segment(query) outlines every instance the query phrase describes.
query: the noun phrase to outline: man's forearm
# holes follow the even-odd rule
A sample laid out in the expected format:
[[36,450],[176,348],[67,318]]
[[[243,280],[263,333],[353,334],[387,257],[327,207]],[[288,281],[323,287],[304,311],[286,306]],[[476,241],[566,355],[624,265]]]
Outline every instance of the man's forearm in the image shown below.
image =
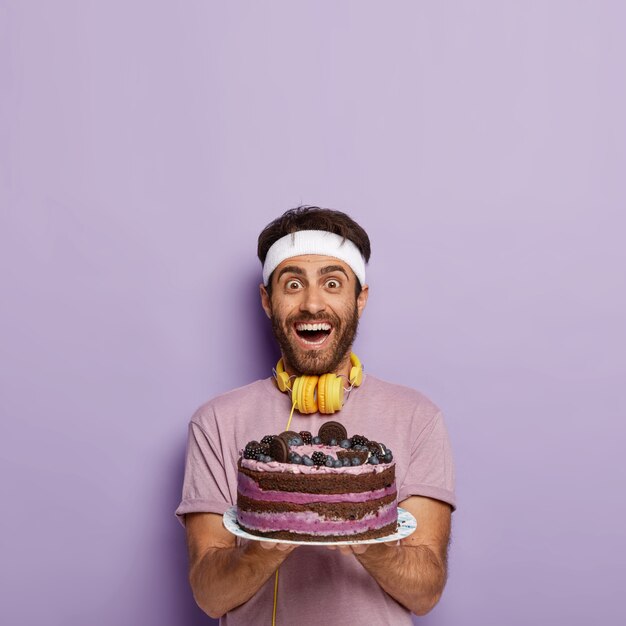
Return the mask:
[[431,610],[439,600],[446,582],[447,569],[445,561],[437,556],[433,550],[426,545],[414,546],[401,545],[391,546],[377,544],[369,547],[363,554],[354,554],[363,566],[389,595],[414,613],[422,615]]
[[265,549],[257,542],[251,542],[239,547],[211,547],[205,553],[190,569],[190,582],[196,602],[210,617],[217,618],[250,599],[272,575],[292,550],[291,548],[285,550],[273,549]]

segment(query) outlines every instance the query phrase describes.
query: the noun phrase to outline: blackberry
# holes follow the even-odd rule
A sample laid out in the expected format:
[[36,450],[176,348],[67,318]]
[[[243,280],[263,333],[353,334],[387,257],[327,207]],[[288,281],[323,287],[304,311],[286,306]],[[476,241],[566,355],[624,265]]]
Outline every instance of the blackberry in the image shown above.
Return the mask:
[[319,451],[315,451],[311,456],[312,461],[315,465],[320,466],[324,465],[326,461],[326,456],[323,452]]
[[266,435],[261,439],[261,443],[269,445],[271,442],[275,437],[275,435]]
[[312,441],[312,436],[311,432],[307,431],[300,431],[299,434],[301,436],[303,443],[307,445],[311,445]]
[[353,448],[356,445],[366,446],[369,444],[369,440],[365,437],[360,435],[355,435],[351,437],[351,444]]
[[370,441],[367,446],[368,450],[373,454],[380,455],[382,450],[381,448],[381,444],[378,443],[374,441]]
[[244,459],[258,460],[260,456],[264,454],[264,447],[256,441],[252,441],[247,444],[244,450]]

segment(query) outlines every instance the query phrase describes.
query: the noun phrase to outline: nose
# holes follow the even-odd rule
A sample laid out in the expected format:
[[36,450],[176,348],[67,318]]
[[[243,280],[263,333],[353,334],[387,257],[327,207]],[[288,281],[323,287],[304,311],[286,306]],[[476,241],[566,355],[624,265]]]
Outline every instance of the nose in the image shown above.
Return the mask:
[[307,312],[314,314],[323,311],[325,308],[325,303],[323,299],[323,294],[321,290],[315,286],[310,286],[304,290],[303,289],[302,299],[300,303],[300,311]]

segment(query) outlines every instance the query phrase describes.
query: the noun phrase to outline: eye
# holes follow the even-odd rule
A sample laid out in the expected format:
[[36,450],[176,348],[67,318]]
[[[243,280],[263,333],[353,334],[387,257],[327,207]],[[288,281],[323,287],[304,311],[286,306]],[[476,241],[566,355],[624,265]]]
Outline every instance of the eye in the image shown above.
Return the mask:
[[340,282],[336,279],[332,278],[333,279],[329,279],[326,283],[326,287],[332,289],[337,289],[341,286]]
[[285,285],[287,289],[292,291],[300,289],[302,285],[301,284],[298,280],[292,279],[287,281]]

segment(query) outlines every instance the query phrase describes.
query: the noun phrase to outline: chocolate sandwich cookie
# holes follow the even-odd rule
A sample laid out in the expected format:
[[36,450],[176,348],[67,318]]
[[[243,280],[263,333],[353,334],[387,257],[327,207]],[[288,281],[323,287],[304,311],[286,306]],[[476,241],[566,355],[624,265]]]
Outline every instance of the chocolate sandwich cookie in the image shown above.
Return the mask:
[[358,458],[359,460],[359,464],[363,464],[367,462],[369,455],[369,451],[355,450],[339,450],[337,453],[337,458],[341,459],[348,458],[353,465],[353,459]]
[[273,439],[269,445],[271,457],[278,462],[283,463],[288,462],[289,456],[289,447],[288,443],[285,439],[280,436]]
[[282,439],[287,445],[289,448],[290,442],[292,439],[296,439],[300,440],[301,438],[300,434],[299,433],[294,431],[288,430],[289,431],[284,431],[277,436],[277,437]]
[[324,445],[329,445],[333,438],[337,443],[347,438],[347,432],[344,426],[338,422],[334,421],[329,421],[322,425],[319,430],[318,435]]

